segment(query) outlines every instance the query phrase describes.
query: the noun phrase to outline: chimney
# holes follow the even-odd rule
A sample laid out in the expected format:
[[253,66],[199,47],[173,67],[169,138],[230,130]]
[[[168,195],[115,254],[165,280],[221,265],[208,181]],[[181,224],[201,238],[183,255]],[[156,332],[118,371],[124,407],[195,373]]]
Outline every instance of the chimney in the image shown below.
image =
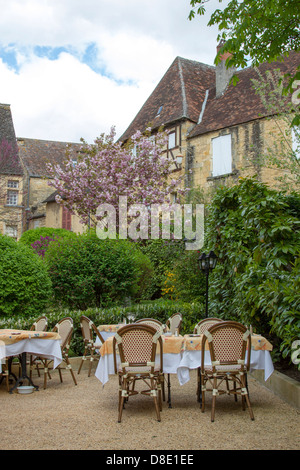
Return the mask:
[[[231,67],[227,69],[225,64],[228,57],[232,56],[229,52],[225,52],[224,54],[220,56],[220,60],[221,60],[216,66],[216,97],[218,97],[223,94],[223,93],[227,87],[231,78],[237,70],[233,67]],[[222,41],[221,41],[217,47],[217,54],[226,42]]]

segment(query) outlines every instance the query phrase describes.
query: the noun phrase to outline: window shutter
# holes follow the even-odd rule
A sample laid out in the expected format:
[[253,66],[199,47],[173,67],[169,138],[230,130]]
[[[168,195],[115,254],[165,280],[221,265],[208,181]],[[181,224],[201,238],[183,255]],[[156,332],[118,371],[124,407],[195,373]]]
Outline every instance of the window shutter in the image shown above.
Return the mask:
[[213,176],[217,176],[227,174],[232,172],[232,166],[231,143],[231,134],[221,136],[212,140],[213,148]]
[[62,228],[67,230],[71,230],[71,214],[68,209],[63,206],[62,209]]

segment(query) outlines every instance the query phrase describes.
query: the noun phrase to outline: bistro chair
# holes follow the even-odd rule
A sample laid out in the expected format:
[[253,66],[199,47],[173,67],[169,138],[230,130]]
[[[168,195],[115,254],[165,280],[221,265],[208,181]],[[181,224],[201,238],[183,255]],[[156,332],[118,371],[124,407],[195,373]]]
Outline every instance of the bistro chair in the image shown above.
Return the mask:
[[[197,323],[194,328],[194,334],[198,334],[200,335],[202,334],[211,326],[222,321],[224,321],[218,318],[205,318]],[[198,367],[197,370],[197,393],[196,391],[197,397],[197,401],[200,402],[201,400],[201,389],[200,384],[201,380],[200,371],[200,367]]]
[[216,323],[224,321],[218,318],[205,318],[197,323],[194,328],[194,334],[202,334],[211,326]]
[[[163,323],[156,319],[148,318],[143,318],[145,319],[140,319],[135,322],[136,323],[140,324],[140,323],[148,325],[154,328],[158,331],[159,331],[163,334],[165,327],[163,324]],[[165,380],[164,374],[162,371],[160,379],[162,388],[162,391],[163,401],[165,401],[165,384],[164,386]]]
[[166,322],[166,326],[173,335],[177,332],[179,336],[180,333],[182,321],[182,315],[179,313],[175,313],[171,317],[170,316]]
[[162,322],[161,322],[158,320],[150,318],[144,318],[136,321],[135,323],[142,323],[151,326],[162,333],[164,332],[165,327]]
[[[224,321],[215,324],[205,331],[203,335],[201,361],[201,379],[202,401],[202,413],[205,409],[205,395],[207,391],[212,391],[211,421],[213,422],[215,415],[216,397],[222,394],[231,394],[242,397],[242,405],[244,410],[246,401],[248,408],[251,420],[255,420],[249,398],[246,382],[246,375],[250,365],[251,343],[251,336],[249,330],[243,325],[234,321]],[[206,341],[208,343],[211,359],[211,365],[206,365],[204,359],[205,347]],[[207,382],[212,386],[211,390],[206,389]],[[230,382],[234,384],[233,389],[229,387]],[[245,360],[247,348],[248,349],[247,362]],[[226,390],[223,389],[226,384]]]
[[[51,331],[58,333],[61,339],[61,350],[63,361],[66,365],[66,369],[69,369],[73,380],[75,385],[78,385],[68,357],[69,351],[73,330],[73,320],[69,317],[65,317],[58,322]],[[45,357],[40,359],[43,361],[44,367],[44,389],[46,389],[47,381],[48,367],[52,360],[48,361]],[[63,382],[62,377],[61,369],[60,364],[57,368],[59,372],[60,380],[61,384]]]
[[[160,412],[162,408],[160,375],[161,377],[163,366],[163,354],[161,333],[162,332],[146,324],[138,323],[127,325],[119,329],[113,339],[113,348],[115,373],[118,374],[119,384],[118,422],[121,422],[124,404],[130,396],[140,393],[153,397],[156,412],[157,420],[160,421]],[[139,392],[135,388],[136,378],[143,381],[147,388]],[[157,345],[159,343],[160,350],[158,366],[155,364]],[[119,352],[120,364],[118,367],[117,358],[117,347]]]
[[[48,321],[47,317],[43,315],[38,318],[32,325],[30,329],[30,331],[47,331]],[[29,359],[30,373],[30,380],[32,377],[32,372],[34,368],[37,370],[39,378],[40,374],[39,365],[41,365],[41,359],[35,356],[31,355],[30,355]],[[50,379],[50,373],[49,375],[48,373],[49,377]]]
[[84,340],[84,352],[78,371],[79,375],[83,364],[87,359],[87,354],[90,354],[89,359],[89,364],[88,377],[90,377],[91,370],[93,361],[99,361],[99,350],[104,342],[104,340],[101,334],[98,330],[94,322],[87,317],[82,315],[80,319],[80,323],[82,335]]

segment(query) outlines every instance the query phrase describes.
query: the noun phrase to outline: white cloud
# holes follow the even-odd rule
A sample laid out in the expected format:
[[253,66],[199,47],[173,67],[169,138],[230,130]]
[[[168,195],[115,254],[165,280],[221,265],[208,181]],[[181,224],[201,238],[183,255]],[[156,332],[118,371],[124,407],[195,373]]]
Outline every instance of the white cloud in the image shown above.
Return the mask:
[[[167,69],[178,55],[206,63],[213,64],[216,44],[216,30],[205,27],[210,15],[188,22],[187,17],[190,9],[188,0],[100,0],[11,0],[0,0],[0,91],[0,102],[10,104],[18,137],[29,137],[53,140],[76,141],[81,137],[91,141],[102,132],[108,132],[111,126],[115,124],[118,136],[125,130]],[[58,48],[54,58],[37,51],[36,47]],[[4,52],[14,53],[14,64],[10,63]],[[211,9],[219,5],[218,0],[211,0],[207,6]],[[89,45],[94,55],[86,57]],[[1,62],[1,47],[3,59],[8,63]],[[16,70],[10,67],[17,64]]]

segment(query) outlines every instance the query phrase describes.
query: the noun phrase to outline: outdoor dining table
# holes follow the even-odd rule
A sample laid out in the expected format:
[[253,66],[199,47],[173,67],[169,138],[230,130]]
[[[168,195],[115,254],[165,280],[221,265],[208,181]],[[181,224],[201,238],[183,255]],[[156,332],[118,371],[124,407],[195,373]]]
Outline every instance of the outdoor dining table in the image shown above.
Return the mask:
[[101,335],[105,342],[109,337],[116,335],[115,334],[118,330],[120,328],[124,326],[124,324],[114,324],[110,325],[101,325],[97,326],[97,328]]
[[0,340],[0,374],[2,371],[2,363],[5,363],[6,354],[5,353],[5,344],[4,342]]
[[53,368],[56,368],[62,361],[62,356],[60,344],[60,337],[58,333],[50,331],[49,332],[11,329],[0,329],[0,340],[5,344],[5,357],[10,357],[21,356],[21,374],[16,380],[15,385],[10,390],[10,394],[21,383],[27,379],[32,386],[38,391],[39,386],[35,385],[27,374],[26,367],[26,354],[28,353],[35,356],[47,358],[53,360]]
[[[176,374],[180,385],[186,384],[190,379],[190,370],[201,367],[201,345],[203,335],[186,335],[182,336],[166,335],[162,335],[163,343],[163,372],[167,374]],[[273,372],[274,368],[270,353],[272,349],[272,345],[262,336],[254,334],[251,337],[250,371],[256,369],[260,369],[264,370],[265,380],[267,380]],[[96,370],[95,375],[103,386],[109,381],[109,375],[115,374],[113,354],[113,335],[111,335],[100,348],[100,359]],[[211,364],[210,353],[208,349],[205,352],[205,365]]]

